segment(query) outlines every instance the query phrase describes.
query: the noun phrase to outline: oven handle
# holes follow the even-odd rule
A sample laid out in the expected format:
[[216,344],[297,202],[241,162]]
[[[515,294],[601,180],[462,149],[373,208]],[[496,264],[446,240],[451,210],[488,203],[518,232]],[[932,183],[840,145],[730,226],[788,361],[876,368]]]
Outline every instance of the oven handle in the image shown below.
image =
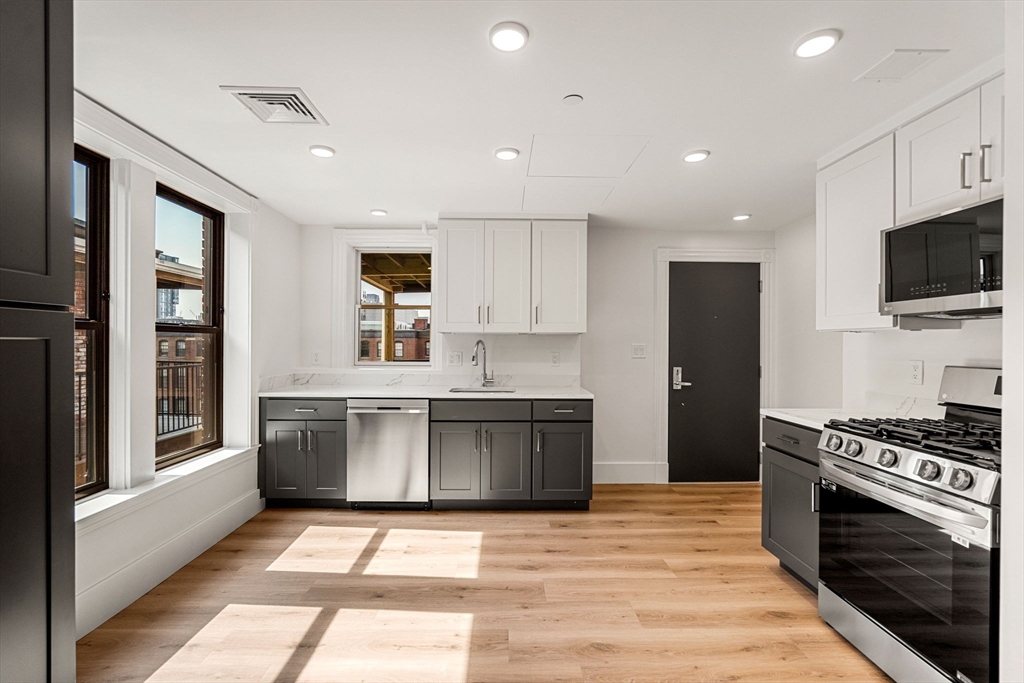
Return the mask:
[[985,530],[989,525],[989,520],[984,517],[943,504],[923,499],[891,489],[880,480],[870,479],[857,473],[854,470],[842,467],[824,458],[819,461],[822,476],[855,492],[868,496],[921,519],[937,525],[945,530],[952,526],[954,531],[959,527],[963,535],[987,547],[992,547],[990,541],[974,530]]

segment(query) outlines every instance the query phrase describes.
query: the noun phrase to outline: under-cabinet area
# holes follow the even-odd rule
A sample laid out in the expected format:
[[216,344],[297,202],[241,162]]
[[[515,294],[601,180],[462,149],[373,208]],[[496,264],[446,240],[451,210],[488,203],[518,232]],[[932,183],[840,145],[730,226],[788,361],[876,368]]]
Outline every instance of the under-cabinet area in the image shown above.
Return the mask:
[[[259,458],[259,484],[269,506],[370,507],[428,509],[546,509],[557,508],[588,509],[593,489],[593,401],[586,392],[574,391],[575,398],[509,399],[486,393],[466,399],[438,398],[414,401],[407,390],[397,399],[381,398],[378,390],[372,400],[313,397],[300,399],[265,396],[260,399],[262,443]],[[422,435],[408,430],[388,445],[390,422],[410,413],[430,414]],[[353,438],[352,410],[365,420],[368,412],[379,425],[379,433]],[[351,495],[353,481],[369,468],[377,481],[370,494]],[[416,481],[420,472],[429,472],[422,493],[417,495]],[[409,405],[422,405],[425,409],[408,409]],[[403,458],[392,457],[401,450]],[[389,483],[401,482],[397,489]]]

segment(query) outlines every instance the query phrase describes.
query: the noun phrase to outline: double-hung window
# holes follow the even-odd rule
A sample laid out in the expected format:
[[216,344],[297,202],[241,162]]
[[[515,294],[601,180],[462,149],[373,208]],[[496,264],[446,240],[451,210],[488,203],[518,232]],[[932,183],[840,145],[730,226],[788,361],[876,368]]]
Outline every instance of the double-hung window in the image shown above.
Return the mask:
[[[156,259],[157,406],[156,463],[158,469],[220,447],[222,442],[223,265],[224,215],[167,187],[158,184],[156,204]],[[163,372],[174,379],[165,384]]]
[[72,170],[73,190],[75,289],[74,389],[75,479],[76,498],[80,498],[107,488],[107,390],[108,364],[108,211],[108,159],[76,145]]
[[406,363],[429,363],[431,284],[431,254],[419,252],[359,252],[360,276],[357,329],[359,334],[357,363],[401,362]]

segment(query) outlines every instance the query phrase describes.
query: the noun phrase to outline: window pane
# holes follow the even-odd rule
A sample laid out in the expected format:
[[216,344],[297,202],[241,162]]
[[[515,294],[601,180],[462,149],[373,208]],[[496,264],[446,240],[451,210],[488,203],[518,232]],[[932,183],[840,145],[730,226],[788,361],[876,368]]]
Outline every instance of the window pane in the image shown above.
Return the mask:
[[428,344],[430,337],[431,273],[431,253],[377,252],[364,252],[360,254],[359,341],[359,360],[363,362],[423,362],[429,360]]
[[89,265],[87,252],[88,206],[88,166],[74,160],[73,165],[72,191],[74,226],[74,243],[75,285],[74,313],[76,318],[88,318],[87,300],[89,284],[87,274]]
[[[157,461],[185,450],[217,441],[217,392],[216,337],[212,334],[191,333],[186,330],[182,332],[157,332],[158,349],[173,345],[176,351],[173,357],[158,354],[157,363],[156,399],[157,423]],[[182,354],[176,353],[180,347]]]
[[[380,309],[360,309],[359,314],[359,331],[361,360],[374,361],[382,361],[381,326],[384,312]],[[362,355],[363,344],[366,344],[366,354]]]
[[82,330],[76,329],[74,349],[74,422],[75,444],[75,488],[95,483],[99,474],[97,464],[98,442],[98,413],[97,398],[95,394],[97,367],[95,332],[91,330]]
[[156,313],[157,321],[162,323],[209,324],[208,298],[205,294],[212,224],[212,220],[194,211],[160,196],[156,197],[156,278],[157,292]]

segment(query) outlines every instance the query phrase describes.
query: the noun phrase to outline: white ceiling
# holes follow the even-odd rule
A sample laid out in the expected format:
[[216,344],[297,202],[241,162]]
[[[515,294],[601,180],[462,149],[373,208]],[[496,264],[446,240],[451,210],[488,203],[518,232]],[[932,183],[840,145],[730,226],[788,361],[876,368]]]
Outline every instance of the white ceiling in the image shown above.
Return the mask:
[[[467,2],[133,1],[77,0],[75,87],[303,224],[406,225],[435,220],[439,211],[508,212],[526,210],[590,211],[604,225],[666,229],[772,229],[813,213],[815,159],[1002,52],[1003,2],[874,1],[765,2]],[[220,85],[301,87],[332,125],[263,125]],[[900,84],[853,82],[895,48],[947,48],[951,51]],[[603,136],[611,150],[606,156],[536,159],[529,173],[534,136],[571,155],[572,136]],[[822,57],[800,61],[791,55],[797,38],[832,26],[845,32],[839,46]],[[486,42],[490,26],[507,19],[524,23],[532,35],[519,53],[499,53]],[[621,178],[532,177],[543,160],[548,168],[614,168],[632,154]],[[679,155],[694,148],[711,149],[709,160],[685,165]],[[515,147],[523,152],[516,161],[500,162],[492,154],[498,147]],[[309,155],[310,144],[328,144],[339,152],[332,160]],[[572,92],[585,96],[582,105],[565,107],[560,100]],[[737,212],[755,215],[740,226],[730,219]],[[378,206],[390,212],[378,220],[367,213]]]

